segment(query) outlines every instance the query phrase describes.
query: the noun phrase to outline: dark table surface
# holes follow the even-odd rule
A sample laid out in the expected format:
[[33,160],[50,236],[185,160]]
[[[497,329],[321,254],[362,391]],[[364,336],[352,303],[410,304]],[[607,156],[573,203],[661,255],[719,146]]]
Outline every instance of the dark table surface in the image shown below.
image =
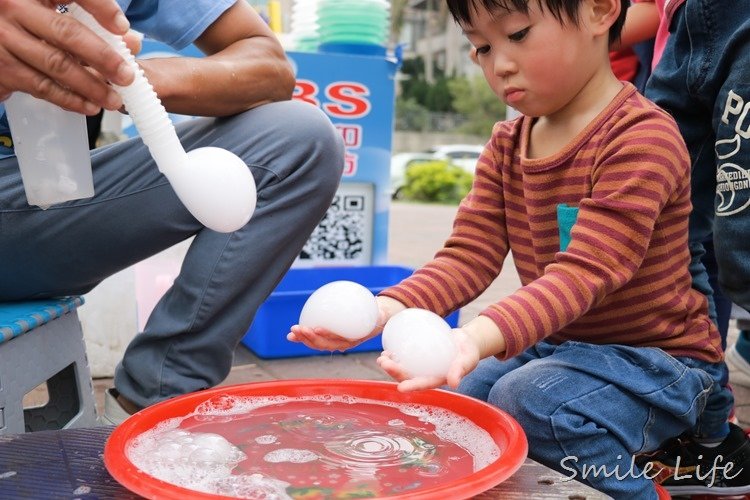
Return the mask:
[[[0,499],[121,499],[125,500],[141,498],[123,487],[109,475],[103,463],[104,444],[114,427],[93,428],[47,431],[0,437]],[[521,468],[510,479],[475,497],[481,499],[523,500],[548,499],[587,500],[609,498],[601,493],[574,481],[565,482],[562,475],[528,458]]]

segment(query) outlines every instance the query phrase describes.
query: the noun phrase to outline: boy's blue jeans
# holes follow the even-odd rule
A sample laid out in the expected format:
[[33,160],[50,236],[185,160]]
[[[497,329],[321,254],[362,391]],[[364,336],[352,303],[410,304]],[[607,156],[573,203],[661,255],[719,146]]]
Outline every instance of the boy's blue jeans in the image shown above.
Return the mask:
[[[713,235],[719,285],[730,300],[750,310],[750,223],[750,18],[742,13],[750,12],[750,1],[688,0],[675,14],[671,25],[669,42],[647,85],[645,94],[674,117],[686,142],[692,161],[692,195],[693,211],[691,215],[689,241],[692,258],[690,270],[693,277],[693,287],[707,294],[713,311],[712,291],[706,270],[700,260],[704,250],[702,242]],[[727,379],[726,366],[718,382],[725,386]]]
[[[585,482],[615,498],[656,499],[653,481],[643,476],[635,465],[629,473],[634,454],[654,450],[665,440],[712,418],[711,412],[703,410],[709,393],[712,389],[717,365],[688,358],[674,358],[659,348],[639,348],[617,345],[597,345],[570,341],[557,345],[543,341],[507,362],[488,357],[462,380],[456,391],[488,402],[511,414],[523,427],[529,442],[529,456],[569,477]],[[606,478],[602,466],[611,473],[618,467],[618,473]],[[599,468],[600,473],[593,473],[591,468]]]

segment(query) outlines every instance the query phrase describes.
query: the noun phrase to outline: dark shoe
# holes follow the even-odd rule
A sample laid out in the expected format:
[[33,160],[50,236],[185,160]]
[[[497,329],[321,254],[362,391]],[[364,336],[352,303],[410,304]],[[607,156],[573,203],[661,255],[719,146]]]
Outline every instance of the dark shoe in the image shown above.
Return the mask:
[[131,414],[127,412],[117,400],[118,392],[113,388],[105,390],[104,413],[98,417],[98,421],[101,426],[113,425],[117,426],[131,416]]
[[717,496],[729,496],[750,493],[750,438],[739,426],[730,423],[730,432],[718,446],[711,448],[700,445],[691,437],[684,435],[669,441],[663,445],[661,449],[639,457],[637,463],[643,470],[645,476],[653,478],[656,483],[662,485],[673,495],[688,495],[699,494]]

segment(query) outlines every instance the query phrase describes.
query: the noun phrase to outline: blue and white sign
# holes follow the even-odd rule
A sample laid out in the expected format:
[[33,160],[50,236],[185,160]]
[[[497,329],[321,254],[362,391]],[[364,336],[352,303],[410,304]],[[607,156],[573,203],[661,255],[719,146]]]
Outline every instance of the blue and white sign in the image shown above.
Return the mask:
[[343,137],[346,150],[345,167],[340,191],[331,209],[312,236],[318,241],[319,251],[314,252],[310,241],[295,264],[308,266],[329,265],[383,265],[387,262],[390,166],[393,126],[395,75],[398,65],[396,61],[380,56],[326,53],[302,53],[290,52],[289,56],[295,66],[297,79],[294,98],[319,107],[326,113]]
[[[393,128],[395,77],[398,61],[382,56],[352,54],[288,52],[288,56],[294,65],[297,82],[293,98],[318,106],[327,114],[342,136],[346,147],[345,166],[342,182],[330,209],[313,233],[295,262],[294,267],[347,266],[383,265],[387,263],[390,166]],[[173,49],[161,43],[146,39],[139,57],[161,57],[178,55]],[[123,117],[123,130],[126,135],[134,137],[137,133],[129,117]],[[199,58],[202,54],[192,45],[178,54]],[[169,114],[174,123],[191,118],[181,115]]]

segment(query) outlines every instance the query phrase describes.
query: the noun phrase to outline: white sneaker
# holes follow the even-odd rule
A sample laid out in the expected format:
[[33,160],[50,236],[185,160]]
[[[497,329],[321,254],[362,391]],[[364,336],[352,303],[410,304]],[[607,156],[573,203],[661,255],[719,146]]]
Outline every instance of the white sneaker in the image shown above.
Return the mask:
[[750,364],[737,350],[735,345],[733,344],[725,351],[725,361],[729,369],[729,382],[733,385],[741,386],[750,388]]
[[103,426],[108,425],[119,425],[131,416],[120,404],[117,400],[117,391],[113,388],[105,390],[104,410],[103,414],[98,417],[99,424]]

